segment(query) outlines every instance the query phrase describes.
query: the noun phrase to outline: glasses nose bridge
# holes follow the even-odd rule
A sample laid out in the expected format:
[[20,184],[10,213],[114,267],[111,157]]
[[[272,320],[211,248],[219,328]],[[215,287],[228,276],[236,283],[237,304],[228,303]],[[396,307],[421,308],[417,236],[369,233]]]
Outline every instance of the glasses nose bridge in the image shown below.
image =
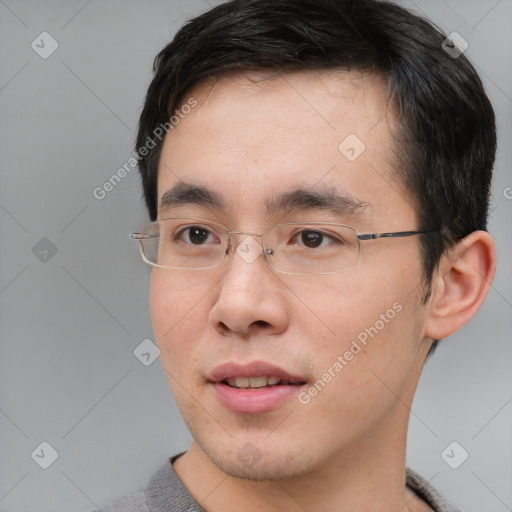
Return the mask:
[[233,243],[233,245],[236,250],[235,244],[237,246],[240,244],[236,244],[232,242],[236,236],[239,236],[239,243],[240,243],[246,238],[242,238],[242,235],[250,236],[252,237],[259,238],[259,243],[263,246],[264,242],[262,233],[253,232],[249,232],[236,230],[231,230],[227,231],[228,238],[230,243]]
[[[257,256],[262,255],[269,264],[268,255],[273,255],[274,251],[266,245],[268,241],[264,238],[264,233],[251,232],[235,230],[227,230],[228,238],[228,248],[227,252],[230,253],[238,252],[241,257],[247,262],[252,262]],[[243,242],[247,240],[248,236],[259,239],[258,241],[259,249],[254,248],[250,249],[248,245]],[[238,243],[234,240],[235,236],[240,236]]]
[[234,230],[228,230],[227,232],[230,236],[231,234],[238,235],[244,235],[242,234],[259,237],[260,237],[261,239],[262,235],[261,233],[253,232],[249,232]]

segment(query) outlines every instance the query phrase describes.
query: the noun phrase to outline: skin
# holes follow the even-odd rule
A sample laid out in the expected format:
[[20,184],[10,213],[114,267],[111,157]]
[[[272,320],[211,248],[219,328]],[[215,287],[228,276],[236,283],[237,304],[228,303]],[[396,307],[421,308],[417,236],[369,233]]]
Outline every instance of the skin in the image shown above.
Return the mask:
[[[206,270],[152,269],[150,300],[152,320],[163,366],[181,413],[195,439],[189,451],[174,463],[176,473],[200,505],[208,511],[355,510],[366,511],[431,510],[405,486],[405,449],[410,406],[432,339],[444,338],[469,320],[483,301],[494,273],[494,246],[488,233],[474,232],[443,257],[433,277],[431,299],[423,305],[424,289],[418,236],[362,242],[359,264],[349,272],[320,276],[293,276],[275,273],[261,256],[249,265],[235,253],[229,264]],[[214,85],[202,83],[189,93],[199,104],[166,136],[159,165],[158,198],[178,182],[206,185],[223,196],[228,206],[223,212],[204,205],[188,204],[159,216],[195,216],[220,221],[234,229],[259,233],[278,222],[309,221],[336,221],[355,226],[360,233],[415,230],[417,225],[414,203],[395,178],[392,133],[395,120],[386,102],[387,84],[377,76],[362,77],[344,72],[301,73],[263,80],[256,74],[223,78]],[[228,362],[268,361],[304,378],[311,385],[320,378],[365,328],[371,326],[396,302],[403,308],[306,406],[294,398],[272,411],[257,415],[235,414],[221,405],[207,379],[214,366]],[[314,190],[331,186],[368,204],[364,212],[338,220],[326,212],[304,211],[266,215],[263,202],[272,195],[299,187]],[[365,151],[352,163],[337,149],[341,141],[353,132],[367,145]],[[242,463],[236,454],[248,443],[254,445],[262,457],[251,467]]]

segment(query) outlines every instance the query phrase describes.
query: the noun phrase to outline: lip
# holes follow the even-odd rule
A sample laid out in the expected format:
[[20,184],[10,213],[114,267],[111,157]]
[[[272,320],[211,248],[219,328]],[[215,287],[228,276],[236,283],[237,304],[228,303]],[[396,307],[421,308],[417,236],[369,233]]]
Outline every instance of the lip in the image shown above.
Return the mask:
[[[276,409],[288,400],[299,393],[306,380],[305,378],[292,374],[275,365],[261,361],[257,361],[244,365],[233,363],[226,363],[215,368],[211,373],[208,380],[217,398],[222,405],[233,412],[247,414],[255,414],[269,412]],[[264,375],[272,376],[289,381],[290,385],[280,385],[262,388],[246,388],[242,389],[231,387],[224,383],[225,379],[236,377],[255,377]]]
[[261,361],[255,361],[244,365],[233,363],[226,363],[216,367],[211,373],[207,379],[212,383],[218,383],[226,379],[236,377],[256,377],[265,375],[278,377],[282,380],[287,380],[293,383],[305,382],[306,379],[300,376],[294,375],[287,372],[281,368],[272,364]]

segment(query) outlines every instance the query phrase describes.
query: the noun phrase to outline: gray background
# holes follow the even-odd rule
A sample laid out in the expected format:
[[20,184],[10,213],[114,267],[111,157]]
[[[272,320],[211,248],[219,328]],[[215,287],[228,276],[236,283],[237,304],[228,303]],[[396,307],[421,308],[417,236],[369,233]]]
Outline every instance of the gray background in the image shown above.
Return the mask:
[[[150,76],[153,58],[185,20],[209,8],[206,0],[126,1],[0,0],[0,214],[1,232],[0,281],[0,510],[7,512],[88,511],[144,484],[165,458],[187,448],[190,437],[178,413],[158,360],[146,367],[132,353],[142,340],[153,337],[148,305],[149,269],[143,264],[128,233],[141,227],[147,220],[135,169],[100,202],[91,194],[126,162],[132,151],[136,124]],[[511,37],[512,1],[419,0],[402,4],[424,13],[447,32],[458,31],[469,43],[467,54],[479,69],[497,113],[500,138],[489,230],[496,236],[499,264],[495,283],[483,308],[472,322],[443,343],[424,371],[411,415],[407,464],[422,474],[464,511],[512,511],[512,385],[510,332],[512,315],[510,218],[512,206],[511,145],[512,94]],[[470,457],[456,470],[448,466],[440,454],[454,440],[468,451]],[[42,59],[30,46],[41,32],[48,31],[60,46],[48,59]],[[30,455],[45,440],[60,455],[48,469],[42,469]],[[50,239],[58,252],[41,253],[50,244],[43,237]]]

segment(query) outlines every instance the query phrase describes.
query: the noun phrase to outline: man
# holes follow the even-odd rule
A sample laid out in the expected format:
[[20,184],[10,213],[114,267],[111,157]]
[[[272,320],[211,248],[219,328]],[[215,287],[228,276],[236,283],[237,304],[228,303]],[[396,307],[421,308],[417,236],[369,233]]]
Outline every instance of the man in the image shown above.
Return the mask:
[[140,120],[136,149],[151,223],[137,235],[144,260],[153,266],[150,298],[153,327],[165,373],[194,441],[187,453],[172,457],[143,490],[123,498],[104,511],[381,511],[455,511],[427,481],[405,466],[406,436],[411,404],[424,363],[436,344],[469,321],[482,304],[495,272],[495,251],[491,236],[485,231],[490,181],[496,146],[494,113],[474,69],[430,23],[393,4],[372,0],[233,0],[187,23],[155,59],[155,72]]

